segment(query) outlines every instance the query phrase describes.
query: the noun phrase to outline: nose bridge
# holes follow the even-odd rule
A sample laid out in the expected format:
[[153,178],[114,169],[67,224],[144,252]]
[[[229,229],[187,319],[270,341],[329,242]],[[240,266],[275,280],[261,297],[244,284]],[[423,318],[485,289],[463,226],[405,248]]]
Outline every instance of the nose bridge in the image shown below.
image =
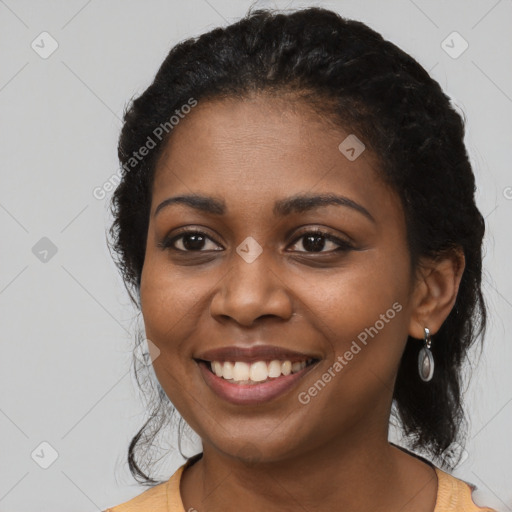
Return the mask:
[[273,267],[274,258],[269,249],[264,249],[255,240],[248,236],[236,249],[232,254],[229,263],[229,272],[221,282],[218,290],[212,299],[211,310],[212,315],[229,316],[241,324],[250,325],[260,316],[271,315],[287,318],[292,315],[292,306],[290,297]]
[[235,286],[235,291],[238,291],[238,284],[242,285],[241,290],[246,296],[248,291],[254,290],[254,293],[266,293],[268,289],[275,277],[272,271],[272,256],[269,249],[264,249],[253,239],[245,240],[236,249],[236,253],[233,253],[230,264],[230,270],[229,287]]

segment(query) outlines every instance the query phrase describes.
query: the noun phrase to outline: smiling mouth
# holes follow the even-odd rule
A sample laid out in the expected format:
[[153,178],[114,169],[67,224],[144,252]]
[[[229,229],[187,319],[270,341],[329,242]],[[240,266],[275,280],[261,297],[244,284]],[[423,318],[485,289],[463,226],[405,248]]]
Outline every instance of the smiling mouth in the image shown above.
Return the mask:
[[209,361],[197,359],[197,362],[202,364],[213,374],[231,384],[244,385],[248,386],[261,384],[279,379],[300,372],[306,368],[315,364],[320,359],[310,358],[300,360],[281,360],[275,359],[266,361],[262,360],[249,363],[241,361]]

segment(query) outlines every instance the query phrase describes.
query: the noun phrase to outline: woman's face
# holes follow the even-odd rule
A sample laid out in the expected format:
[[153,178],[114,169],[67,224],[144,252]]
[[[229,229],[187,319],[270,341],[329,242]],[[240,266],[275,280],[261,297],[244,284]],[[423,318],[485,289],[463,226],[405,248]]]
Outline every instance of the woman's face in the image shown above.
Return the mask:
[[[360,443],[372,436],[386,436],[394,379],[410,328],[412,282],[404,216],[398,196],[380,180],[375,170],[379,158],[366,149],[354,159],[362,148],[349,139],[339,148],[351,132],[331,127],[302,103],[280,101],[260,94],[248,100],[202,101],[175,127],[155,175],[146,250],[140,293],[147,338],[161,350],[153,365],[161,385],[182,416],[203,440],[203,447],[237,457],[271,461],[281,460],[334,443]],[[258,384],[232,382],[214,375],[200,360],[239,363],[218,365],[228,377],[247,378],[246,370]],[[187,200],[172,201],[156,210],[164,200],[189,195],[204,198],[193,205]],[[294,365],[294,372],[287,376],[289,364],[314,359],[312,366]],[[235,347],[241,350],[210,355],[210,350]],[[282,375],[262,382],[271,368]],[[321,196],[341,198],[336,202],[319,202]],[[274,347],[275,352],[257,352],[262,345]],[[186,235],[185,230],[200,231],[200,235]]]

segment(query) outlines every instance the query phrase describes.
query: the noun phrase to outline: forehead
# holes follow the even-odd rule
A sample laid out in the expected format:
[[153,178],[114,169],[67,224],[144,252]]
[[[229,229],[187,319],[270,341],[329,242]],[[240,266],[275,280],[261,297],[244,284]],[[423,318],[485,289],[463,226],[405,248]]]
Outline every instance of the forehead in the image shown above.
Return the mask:
[[263,159],[268,163],[286,161],[291,163],[302,160],[304,154],[308,153],[308,159],[313,160],[320,156],[320,152],[314,150],[318,145],[318,136],[321,132],[325,145],[329,144],[327,137],[327,123],[312,112],[310,107],[304,104],[268,96],[258,95],[250,98],[200,101],[191,113],[187,115],[173,131],[159,163],[172,158],[174,164],[180,166],[183,159],[192,159],[202,169],[221,165],[227,167],[235,164],[242,168],[253,167],[254,158]]
[[379,176],[379,161],[367,148],[354,160],[350,160],[338,147],[351,135],[350,128],[341,128],[328,121],[308,104],[300,101],[263,95],[256,95],[249,98],[200,101],[196,107],[175,127],[158,163],[153,186],[153,213],[157,204],[168,196],[184,193],[199,193],[224,197],[228,210],[258,209],[272,208],[276,199],[297,193],[317,192],[321,193],[338,192],[357,200],[388,206],[397,199]]

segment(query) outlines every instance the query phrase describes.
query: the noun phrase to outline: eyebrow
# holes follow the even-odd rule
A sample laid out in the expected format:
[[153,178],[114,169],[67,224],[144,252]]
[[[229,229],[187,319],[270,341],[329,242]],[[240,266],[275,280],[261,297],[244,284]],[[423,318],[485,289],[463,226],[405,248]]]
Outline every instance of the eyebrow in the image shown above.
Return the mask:
[[[374,223],[376,222],[374,218],[365,207],[346,197],[330,193],[321,195],[303,194],[297,195],[284,199],[276,201],[273,210],[274,215],[282,217],[294,213],[301,213],[321,207],[332,205],[343,206],[348,207],[362,214]],[[193,194],[170,197],[166,199],[158,205],[154,214],[154,218],[163,209],[172,204],[183,204],[202,212],[217,215],[222,215],[226,213],[227,209],[224,201],[210,196],[205,196]]]

